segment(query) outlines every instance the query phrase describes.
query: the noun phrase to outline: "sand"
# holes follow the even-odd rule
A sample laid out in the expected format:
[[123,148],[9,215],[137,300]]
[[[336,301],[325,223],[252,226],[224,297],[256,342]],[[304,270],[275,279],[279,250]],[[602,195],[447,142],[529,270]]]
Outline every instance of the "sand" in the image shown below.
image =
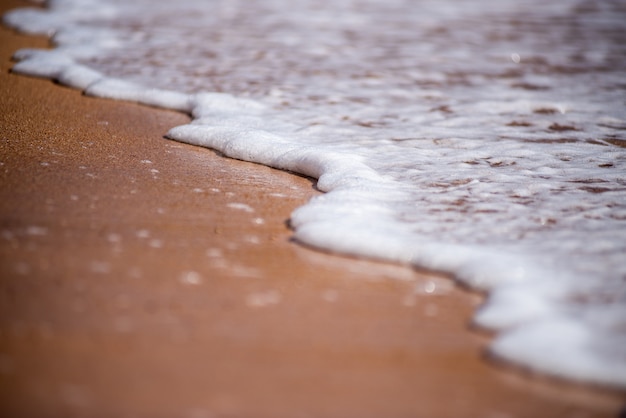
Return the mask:
[[[320,253],[292,243],[288,222],[290,212],[318,193],[312,180],[252,164],[226,159],[211,151],[170,141],[162,137],[169,128],[189,121],[186,115],[136,105],[86,97],[48,81],[10,74],[10,55],[21,47],[47,47],[46,39],[18,35],[3,28],[0,34],[1,67],[0,84],[0,416],[17,417],[462,417],[617,416],[626,401],[626,394],[554,380],[491,362],[483,355],[490,336],[470,329],[471,314],[481,302],[481,296],[459,289],[447,278],[402,267]],[[2,2],[2,11],[25,4],[11,0]]]

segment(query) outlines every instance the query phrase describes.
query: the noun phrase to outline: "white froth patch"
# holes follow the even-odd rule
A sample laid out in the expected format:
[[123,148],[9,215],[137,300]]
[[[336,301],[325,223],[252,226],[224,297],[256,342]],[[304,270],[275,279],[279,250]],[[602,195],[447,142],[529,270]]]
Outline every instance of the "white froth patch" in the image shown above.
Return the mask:
[[142,278],[143,277],[143,273],[141,269],[138,267],[133,267],[129,269],[127,273],[129,277],[136,279]]
[[149,242],[149,246],[152,248],[158,249],[163,247],[164,245],[164,244],[163,240],[157,239],[151,239]]
[[238,210],[250,213],[254,213],[254,209],[250,206],[246,204],[242,203],[238,203],[232,202],[234,203],[228,203],[227,206],[232,209]]
[[206,250],[206,253],[207,257],[214,258],[218,258],[223,257],[223,252],[221,249],[217,248],[210,248]]
[[453,289],[454,285],[452,281],[448,279],[443,279],[433,278],[421,283],[419,283],[414,286],[414,293],[422,295],[444,295],[448,293]]
[[136,236],[141,239],[149,238],[151,235],[150,231],[145,229],[143,229],[136,232]]
[[250,278],[255,279],[264,277],[261,270],[252,267],[236,264],[228,264],[227,267],[229,273],[236,277],[245,278]]
[[27,235],[32,236],[46,236],[48,233],[48,228],[34,225],[32,226],[27,227],[26,231]]
[[202,283],[202,278],[201,274],[195,271],[187,271],[182,273],[179,279],[183,284],[190,285],[198,285]]
[[122,240],[122,236],[119,234],[115,233],[111,233],[107,235],[107,240],[111,243],[115,244],[116,243],[120,243]]
[[621,387],[626,386],[626,367],[623,362],[626,339],[610,330],[607,335],[592,330],[586,324],[565,318],[554,317],[554,319],[530,322],[500,334],[491,346],[491,352],[498,357],[516,362],[532,369],[550,373],[556,376],[582,381]]
[[256,236],[252,235],[247,235],[249,236],[244,237],[245,242],[256,245],[260,244],[261,242],[260,238]]
[[[501,287],[492,291],[488,297],[488,303],[483,306],[477,313],[473,319],[476,324],[488,329],[499,330],[507,329],[525,323],[551,317],[557,314],[559,309],[555,304],[554,298],[539,292],[531,286],[525,285],[518,285],[516,286]],[[541,286],[537,283],[537,287]]]
[[101,261],[92,261],[90,265],[90,268],[93,273],[100,274],[109,274],[111,271],[111,265],[109,262]]
[[327,302],[331,303],[335,302],[339,300],[339,292],[336,290],[332,289],[328,289],[322,293],[322,299]]
[[281,293],[276,290],[267,290],[269,291],[260,292],[249,294],[246,298],[246,305],[252,308],[261,308],[266,307],[277,304],[281,301],[282,297]]

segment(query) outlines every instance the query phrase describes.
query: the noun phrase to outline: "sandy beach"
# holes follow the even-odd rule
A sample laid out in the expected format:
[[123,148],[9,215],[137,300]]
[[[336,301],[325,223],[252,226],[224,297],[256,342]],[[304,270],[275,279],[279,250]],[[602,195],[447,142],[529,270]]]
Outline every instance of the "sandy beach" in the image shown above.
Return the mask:
[[[471,329],[471,317],[483,297],[459,288],[448,278],[397,266],[321,253],[292,243],[288,220],[292,210],[318,194],[314,180],[222,157],[210,150],[181,144],[163,138],[169,128],[188,122],[189,116],[128,103],[92,98],[50,81],[10,74],[12,53],[23,47],[48,48],[48,39],[23,36],[1,27],[0,127],[0,415],[8,417],[449,417],[615,417],[625,413],[626,394],[549,379],[489,361],[484,355],[490,336]],[[0,12],[27,4],[16,0],[2,0]]]

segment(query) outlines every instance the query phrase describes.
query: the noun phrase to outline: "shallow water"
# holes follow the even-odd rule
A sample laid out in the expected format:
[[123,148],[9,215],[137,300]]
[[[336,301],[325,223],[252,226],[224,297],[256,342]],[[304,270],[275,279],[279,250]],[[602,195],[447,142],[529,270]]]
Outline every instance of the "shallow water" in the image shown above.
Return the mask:
[[5,16],[5,23],[29,32],[51,34],[58,47],[53,51],[18,51],[15,72],[53,78],[94,95],[136,101],[193,113],[194,123],[170,130],[169,138],[218,149],[225,154],[318,178],[318,187],[327,193],[293,213],[296,238],[306,244],[335,251],[390,260],[447,272],[472,287],[489,291],[489,302],[475,315],[477,324],[500,331],[491,348],[495,355],[533,369],[576,380],[626,387],[626,30],[626,6],[621,1],[504,2],[416,1],[269,1],[261,2],[188,0],[167,5],[150,1],[89,0],[50,1],[49,10],[18,11]]

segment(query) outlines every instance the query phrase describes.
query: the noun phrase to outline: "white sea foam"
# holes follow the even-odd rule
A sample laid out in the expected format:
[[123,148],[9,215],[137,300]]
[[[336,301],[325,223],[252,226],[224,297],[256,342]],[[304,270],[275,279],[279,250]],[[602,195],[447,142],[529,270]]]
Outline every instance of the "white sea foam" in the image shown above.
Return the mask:
[[544,1],[368,1],[340,0],[331,2],[269,0],[262,2],[188,0],[174,3],[148,1],[94,0],[51,0],[48,10],[19,10],[5,15],[3,22],[26,32],[51,35],[57,47],[53,51],[18,50],[14,72],[55,79],[93,95],[174,109],[193,114],[194,122],[169,130],[169,138],[218,150],[226,155],[316,177],[318,189],[328,192],[292,213],[296,239],[311,246],[449,272],[471,287],[489,291],[488,303],[475,315],[477,324],[500,331],[491,348],[495,355],[527,367],[566,378],[626,388],[626,83],[626,36],[623,30],[626,10],[620,1],[569,0],[551,4]]

